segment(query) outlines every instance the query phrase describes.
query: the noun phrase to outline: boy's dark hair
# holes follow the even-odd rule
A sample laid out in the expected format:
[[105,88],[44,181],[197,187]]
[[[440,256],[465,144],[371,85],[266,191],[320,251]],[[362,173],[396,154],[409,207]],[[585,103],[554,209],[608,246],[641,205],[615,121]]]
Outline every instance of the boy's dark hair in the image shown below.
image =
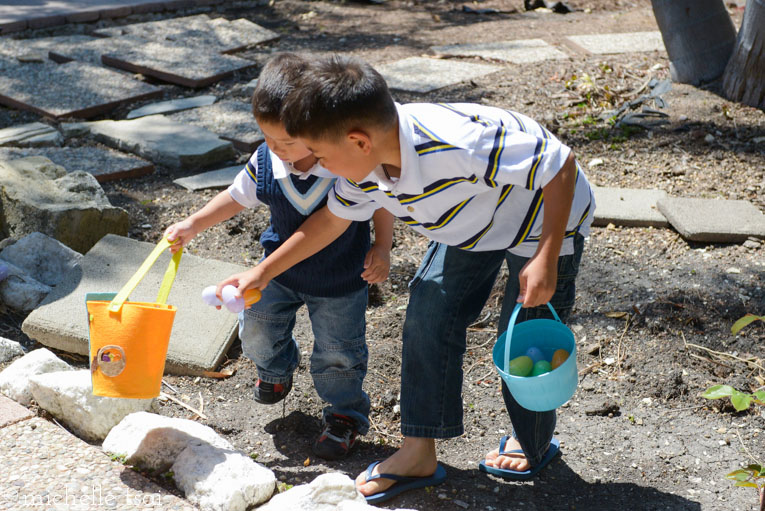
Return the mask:
[[302,57],[294,53],[284,52],[275,55],[269,59],[261,71],[252,98],[252,111],[256,120],[274,123],[281,122],[281,111],[285,99],[306,67],[308,62]]
[[382,128],[386,129],[396,123],[397,111],[384,78],[369,64],[359,59],[346,56],[334,55],[308,64],[295,87],[284,101],[282,117],[286,131],[293,137],[301,136],[319,139],[337,139],[354,129]]

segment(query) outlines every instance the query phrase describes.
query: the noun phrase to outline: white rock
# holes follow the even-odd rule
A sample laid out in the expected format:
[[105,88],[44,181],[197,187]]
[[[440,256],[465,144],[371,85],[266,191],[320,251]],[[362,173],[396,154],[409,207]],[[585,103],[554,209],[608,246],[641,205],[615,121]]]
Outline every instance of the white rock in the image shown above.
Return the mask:
[[96,396],[92,394],[90,370],[83,370],[49,373],[30,377],[30,388],[36,402],[43,408],[65,424],[75,433],[82,438],[89,441],[101,441],[107,436],[110,430],[129,414],[150,409],[154,399],[124,399]]
[[244,511],[269,499],[273,493],[276,486],[276,477],[272,471],[255,462],[251,458],[240,452],[228,449],[223,449],[195,439],[180,453],[172,466],[175,483],[184,492],[187,499],[205,511]]
[[128,463],[161,472],[168,471],[180,453],[193,441],[201,441],[223,449],[234,450],[233,446],[209,427],[191,420],[172,418],[145,412],[138,412],[129,415],[113,428],[104,441],[102,446],[105,451],[119,455],[123,455]]
[[604,164],[604,160],[600,158],[595,158],[591,160],[590,160],[587,167],[591,168]]
[[37,375],[52,372],[73,370],[68,364],[57,357],[49,350],[43,348],[32,351],[15,361],[0,373],[0,392],[23,405],[28,405],[33,398],[30,388],[30,377]]
[[36,280],[49,286],[54,286],[60,282],[66,272],[78,267],[83,255],[71,249],[55,239],[39,232],[35,232],[22,238],[12,245],[0,251],[0,259],[10,263],[24,270]]
[[22,269],[10,263],[4,263],[8,273],[7,277],[0,282],[0,302],[10,308],[22,311],[30,311],[36,308],[50,292],[52,288],[36,280],[30,275]]
[[15,358],[24,354],[22,347],[19,343],[3,337],[0,337],[0,363],[7,362]]

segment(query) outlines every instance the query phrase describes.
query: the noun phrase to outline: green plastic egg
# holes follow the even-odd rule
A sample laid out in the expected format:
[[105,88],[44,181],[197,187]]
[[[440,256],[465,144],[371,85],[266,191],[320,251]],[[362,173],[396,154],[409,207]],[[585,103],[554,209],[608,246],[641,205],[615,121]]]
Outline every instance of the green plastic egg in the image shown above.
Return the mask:
[[534,365],[533,361],[530,357],[523,355],[510,360],[509,365],[508,371],[510,375],[524,377],[530,374]]
[[534,364],[532,369],[531,376],[536,376],[544,374],[551,371],[551,363],[545,360],[541,360]]

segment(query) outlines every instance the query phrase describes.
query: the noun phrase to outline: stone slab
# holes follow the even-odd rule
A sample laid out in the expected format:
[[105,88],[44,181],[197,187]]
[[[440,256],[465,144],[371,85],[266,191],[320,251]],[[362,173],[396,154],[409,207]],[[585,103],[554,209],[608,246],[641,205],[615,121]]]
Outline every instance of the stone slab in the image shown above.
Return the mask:
[[129,51],[133,48],[146,44],[147,41],[139,38],[131,37],[109,38],[97,38],[93,37],[88,40],[65,39],[55,42],[58,43],[51,47],[46,47],[46,40],[35,44],[40,48],[46,49],[51,60],[60,63],[70,62],[74,60],[94,64],[92,65],[103,66],[102,56],[107,53],[115,53],[123,51]]
[[176,99],[168,101],[153,103],[131,111],[127,114],[126,119],[132,119],[149,115],[160,114],[167,114],[209,105],[214,104],[218,97],[211,95],[203,95],[201,96]]
[[742,242],[751,237],[765,238],[765,215],[756,207],[748,201],[740,200],[722,200],[691,198],[668,198],[657,201],[658,209],[667,219],[672,226],[686,239],[691,241],[735,243]]
[[566,54],[541,39],[531,39],[527,40],[518,40],[482,43],[458,44],[430,47],[434,52],[445,55],[470,57],[475,56],[521,64],[548,60],[569,58]]
[[651,190],[599,187],[593,186],[596,206],[593,225],[604,226],[610,223],[621,226],[644,226],[665,227],[669,225],[668,220],[659,211],[656,204],[659,199],[667,198],[667,192],[660,190]]
[[106,65],[152,77],[159,80],[191,88],[201,88],[229,77],[238,71],[242,71],[255,67],[255,62],[237,57],[217,53],[213,51],[178,44],[147,42],[141,45],[123,48],[101,55],[102,62]]
[[23,406],[5,396],[0,395],[0,428],[25,420],[35,416],[32,412]]
[[[101,41],[104,39],[80,34],[60,36],[30,39],[22,39],[0,38],[0,52],[15,58],[36,53],[47,60],[51,51],[66,51],[94,41]],[[100,65],[100,54],[98,60],[94,60],[92,63]],[[74,59],[66,59],[66,61]]]
[[202,168],[234,158],[235,152],[231,142],[221,139],[213,133],[200,127],[187,125],[160,115],[154,115],[131,120],[118,121],[108,120],[86,123],[89,129],[96,139],[111,147],[136,154],[152,162],[174,168],[183,168],[187,169]]
[[594,54],[612,54],[641,52],[664,51],[664,44],[660,32],[656,31],[644,32],[622,33],[581,35],[567,36],[571,41]]
[[247,101],[231,100],[224,100],[211,105],[184,111],[167,116],[180,123],[204,128],[216,134],[222,139],[231,141],[236,148],[241,151],[251,153],[263,142],[264,137],[253,117],[251,103]]
[[213,188],[225,188],[231,185],[237,175],[242,169],[243,165],[237,165],[194,175],[174,180],[173,182],[178,185],[191,191],[195,191]]
[[[81,272],[68,272],[63,280],[27,318],[22,325],[22,331],[31,338],[49,347],[84,355],[88,355],[88,328],[84,296],[91,292],[118,292],[156,245],[114,235],[107,235],[86,253],[81,263]],[[184,254],[168,302],[177,308],[169,346],[165,371],[172,374],[200,374],[204,371],[215,369],[221,362],[237,334],[237,315],[205,305],[201,298],[202,288],[216,283],[233,274],[246,270],[244,266]],[[170,256],[164,253],[130,296],[133,301],[154,301]]]
[[0,103],[10,107],[30,111],[57,119],[74,117],[81,118],[89,118],[106,113],[124,103],[161,96],[161,89],[108,69],[81,62],[73,62],[59,65],[52,62],[38,63],[20,63],[0,56]]
[[480,77],[497,71],[502,68],[493,65],[463,62],[455,60],[448,60],[419,57],[412,57],[402,60],[381,65],[375,67],[385,79],[390,88],[410,92],[425,93],[468,80]]
[[54,128],[44,123],[37,122],[14,126],[0,130],[0,146],[20,146],[24,147],[48,145],[60,145],[63,140],[63,136]]
[[107,148],[83,146],[81,147],[59,147],[22,149],[8,148],[0,148],[0,160],[7,160],[32,156],[44,156],[53,162],[64,167],[68,172],[82,170],[91,174],[101,183],[113,180],[136,177],[152,173],[156,169],[153,164],[135,156],[123,153]]
[[41,510],[52,511],[136,511],[140,510],[191,511],[198,509],[187,501],[171,493],[132,469],[107,456],[101,449],[85,442],[54,423],[39,417],[34,418],[0,429],[0,466],[4,467],[0,475],[0,506],[5,510],[22,511]]
[[224,18],[211,19],[205,14],[133,24],[96,30],[96,34],[113,37],[130,35],[157,42],[170,41],[221,53],[229,53],[243,50],[262,43],[272,41],[280,38],[278,34],[243,18],[230,21]]

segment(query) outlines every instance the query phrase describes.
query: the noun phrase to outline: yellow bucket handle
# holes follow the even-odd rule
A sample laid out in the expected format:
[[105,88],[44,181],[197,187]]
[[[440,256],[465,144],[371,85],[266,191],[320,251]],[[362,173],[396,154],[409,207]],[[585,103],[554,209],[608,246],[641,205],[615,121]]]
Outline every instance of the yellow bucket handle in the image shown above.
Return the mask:
[[[167,238],[163,238],[144,261],[137,271],[123,287],[110,303],[107,309],[111,312],[119,312],[130,293],[134,290],[156,261],[162,252],[173,244]],[[160,304],[165,304],[176,275],[183,250],[181,247],[173,256],[164,275],[159,291],[156,302]]]

